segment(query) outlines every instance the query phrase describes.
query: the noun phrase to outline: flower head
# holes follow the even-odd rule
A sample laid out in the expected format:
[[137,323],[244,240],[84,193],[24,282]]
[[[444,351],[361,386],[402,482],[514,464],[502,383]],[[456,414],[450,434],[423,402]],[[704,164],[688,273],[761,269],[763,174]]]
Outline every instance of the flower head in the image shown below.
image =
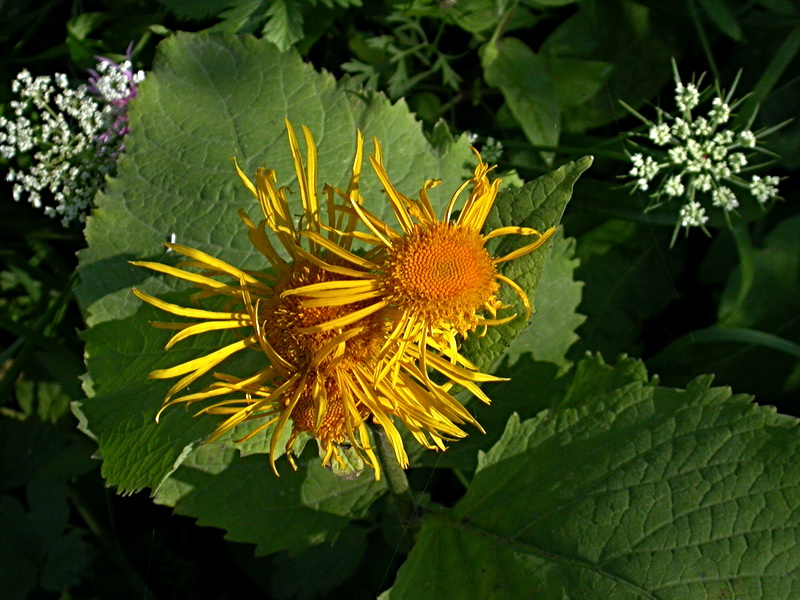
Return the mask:
[[[477,152],[478,164],[471,179],[462,184],[449,201],[442,219],[437,218],[427,192],[440,182],[427,180],[416,199],[407,197],[395,188],[384,165],[381,145],[375,140],[375,153],[369,160],[381,183],[400,226],[399,231],[384,223],[363,206],[356,195],[346,196],[350,214],[355,214],[371,233],[358,236],[374,247],[359,263],[372,275],[357,288],[376,310],[388,310],[391,314],[391,333],[378,356],[380,371],[376,372],[376,382],[388,377],[394,384],[399,371],[399,358],[410,353],[419,359],[419,370],[426,378],[429,367],[476,393],[467,376],[470,370],[454,373],[447,364],[465,361],[457,352],[457,336],[465,337],[472,331],[506,323],[515,318],[516,314],[499,317],[498,312],[507,308],[498,298],[499,287],[504,284],[517,294],[524,307],[526,320],[530,315],[530,303],[525,293],[516,283],[499,272],[497,265],[523,256],[541,247],[555,231],[553,227],[543,233],[527,227],[504,227],[485,234],[480,233],[496,197],[500,181],[491,182],[487,175],[490,169]],[[317,287],[297,288],[290,293],[304,296],[304,306],[320,306],[333,304],[330,294],[350,281],[333,281]],[[486,247],[487,240],[504,235],[533,236],[532,242],[508,254],[499,257],[491,256]],[[458,216],[453,216],[458,199],[471,184],[471,190]]]
[[[144,78],[143,72],[132,73],[129,61],[119,65],[105,58],[98,58],[97,71],[90,71],[89,85],[82,83],[76,85],[63,74],[33,77],[26,69],[20,72],[12,84],[12,92],[20,98],[9,103],[13,111],[13,118],[0,117],[0,155],[9,160],[16,160],[18,166],[9,170],[6,180],[13,182],[12,195],[17,202],[25,196],[35,208],[43,208],[46,215],[61,218],[64,227],[75,221],[84,222],[95,194],[104,184],[106,176],[115,174],[117,158],[123,149],[123,138],[129,131],[127,123],[127,103],[136,93],[136,84]],[[124,92],[119,89],[124,82]]]
[[632,166],[628,173],[632,190],[649,191],[653,202],[650,208],[667,203],[678,204],[675,235],[679,228],[703,227],[709,221],[708,210],[720,209],[727,221],[740,204],[741,194],[748,193],[762,205],[778,196],[777,184],[780,178],[754,176],[749,181],[741,174],[766,166],[767,162],[757,163],[753,160],[757,152],[767,153],[757,145],[758,141],[782,125],[755,132],[749,129],[753,119],[743,127],[732,119],[733,112],[742,101],[731,101],[739,78],[725,95],[717,87],[706,116],[695,116],[691,112],[712,97],[711,88],[700,89],[701,76],[697,83],[683,83],[673,60],[677,114],[673,115],[657,107],[657,121],[651,121],[623,103],[626,108],[644,123],[647,134],[637,134],[643,141],[636,144],[638,152],[629,155]]
[[771,176],[761,177],[757,175],[753,175],[750,185],[751,193],[756,197],[759,202],[764,203],[773,198],[777,197],[778,193],[778,185],[780,180],[777,176]]
[[[274,425],[269,443],[273,468],[281,432],[292,422],[286,453],[293,465],[292,448],[301,433],[317,438],[325,463],[341,460],[341,446],[350,445],[380,475],[367,424],[370,420],[383,428],[402,467],[409,463],[395,420],[403,422],[417,441],[428,448],[445,449],[445,442],[466,436],[460,426],[467,423],[480,427],[470,413],[448,393],[453,384],[461,384],[484,402],[489,401],[477,384],[498,379],[482,373],[457,351],[456,333],[508,321],[493,316],[503,306],[495,296],[500,281],[509,282],[494,266],[536,249],[548,237],[524,228],[505,228],[484,236],[479,233],[499,184],[488,184],[486,164],[479,163],[468,204],[455,224],[435,222],[424,187],[425,226],[411,222],[423,216],[416,211],[397,212],[406,226],[401,235],[367,211],[359,191],[364,142],[359,132],[351,179],[346,190],[327,185],[318,193],[316,148],[310,131],[303,126],[307,155],[304,161],[294,130],[286,123],[302,206],[302,216],[296,224],[283,187],[278,187],[276,172],[259,168],[253,182],[236,166],[239,177],[261,206],[264,218],[258,225],[240,211],[251,242],[271,266],[271,273],[245,271],[197,250],[171,243],[167,246],[190,260],[174,266],[139,261],[132,263],[194,283],[199,289],[195,301],[217,296],[226,299],[223,309],[182,308],[134,289],[139,298],[167,312],[199,322],[155,323],[157,327],[178,330],[166,347],[194,335],[227,329],[239,332],[235,341],[200,358],[150,373],[152,379],[181,378],[168,390],[162,410],[174,404],[212,401],[197,412],[226,416],[209,439],[213,441],[244,422],[260,419],[262,423],[238,440],[247,439]],[[216,381],[196,392],[187,388],[235,353],[248,350],[259,352],[265,357],[263,368],[244,376],[213,372]],[[482,244],[486,239],[506,233],[537,236],[537,242],[499,259],[489,256]],[[391,188],[383,168],[378,141],[371,163],[388,192]],[[355,239],[375,246],[363,256],[351,250]],[[290,258],[281,258],[270,238],[276,238]],[[357,231],[358,222],[365,223],[369,232]],[[442,375],[434,383],[429,369]],[[484,308],[492,318],[478,314]]]

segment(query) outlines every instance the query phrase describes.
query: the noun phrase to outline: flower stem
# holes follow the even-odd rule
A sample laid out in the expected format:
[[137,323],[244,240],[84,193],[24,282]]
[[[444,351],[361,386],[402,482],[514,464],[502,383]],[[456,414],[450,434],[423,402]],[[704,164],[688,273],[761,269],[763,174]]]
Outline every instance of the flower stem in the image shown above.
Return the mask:
[[751,289],[754,279],[755,268],[754,261],[754,251],[750,234],[747,224],[741,222],[741,220],[736,220],[731,230],[739,257],[740,276],[739,281],[739,287],[735,304],[719,317],[720,325],[730,327],[735,326]]
[[714,59],[709,40],[703,27],[702,22],[697,10],[694,0],[688,0],[687,4],[691,18],[696,30],[713,76],[717,82],[720,78],[718,69]]
[[418,505],[413,496],[405,473],[397,460],[396,455],[390,441],[382,428],[374,426],[373,431],[378,441],[378,458],[388,485],[393,495],[395,507],[400,521],[405,532],[412,534],[420,528],[422,523],[420,518],[425,509]]
[[384,475],[390,489],[394,495],[412,504],[413,503],[407,478],[404,471],[397,460],[394,450],[385,432],[382,428],[375,427],[373,430],[378,440],[378,455]]

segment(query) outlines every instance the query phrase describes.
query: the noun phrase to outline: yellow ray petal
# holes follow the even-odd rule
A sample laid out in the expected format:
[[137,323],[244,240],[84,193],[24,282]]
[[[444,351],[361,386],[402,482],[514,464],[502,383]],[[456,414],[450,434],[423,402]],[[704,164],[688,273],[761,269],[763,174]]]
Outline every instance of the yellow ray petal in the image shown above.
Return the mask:
[[226,262],[211,256],[203,252],[183,245],[167,243],[165,245],[174,251],[206,264],[210,269],[225,273],[237,279],[243,278],[249,283],[263,286],[263,284],[243,271],[233,266]]
[[389,301],[381,301],[374,304],[324,323],[318,324],[310,327],[298,328],[298,332],[303,333],[317,333],[337,328],[341,328],[356,322],[367,316],[376,312],[387,305]]
[[362,332],[362,328],[354,328],[338,335],[324,344],[316,353],[310,364],[310,368],[314,369],[318,368],[321,364],[339,345],[344,344],[350,339],[358,335]]
[[513,251],[502,257],[493,259],[494,264],[500,264],[500,263],[516,259],[526,255],[534,251],[543,245],[554,233],[556,229],[555,227],[551,227],[541,235],[541,237],[533,243]]
[[340,293],[333,296],[328,296],[324,297],[316,296],[315,298],[301,301],[301,307],[308,309],[322,307],[342,306],[384,296],[384,293],[378,289],[357,294],[353,293],[342,294]]
[[346,250],[315,232],[309,231],[303,231],[299,234],[315,242],[326,249],[330,252],[368,271],[376,268],[376,265]]
[[484,241],[500,236],[507,235],[521,235],[523,236],[536,235],[540,237],[543,235],[538,230],[526,227],[510,226],[506,226],[493,230],[487,234],[482,236]]
[[173,277],[194,283],[199,286],[207,287],[212,289],[217,293],[224,293],[227,295],[235,295],[235,288],[227,284],[205,276],[159,263],[144,261],[128,261],[131,265],[148,269],[169,275]]
[[236,320],[234,321],[214,321],[191,324],[175,335],[171,338],[165,347],[167,350],[171,348],[178,342],[189,337],[211,331],[239,328],[251,325],[246,322]]
[[286,290],[281,293],[281,297],[300,295],[311,297],[323,297],[333,295],[337,292],[346,290],[353,291],[361,291],[379,289],[381,285],[373,279],[364,280],[356,279],[351,280],[340,280],[317,283]]
[[303,249],[298,246],[295,249],[297,256],[306,260],[317,266],[322,268],[327,271],[341,275],[358,278],[376,278],[377,275],[351,269],[331,264],[319,258],[314,254]]
[[254,197],[258,197],[255,186],[252,182],[244,173],[239,167],[237,159],[234,156],[233,159],[236,171],[245,186],[251,193]]
[[530,318],[531,312],[531,305],[528,296],[522,288],[511,279],[499,273],[496,273],[496,278],[505,283],[516,293],[524,305],[525,311],[525,318],[526,322]]
[[166,312],[180,316],[203,319],[234,320],[242,320],[248,317],[247,312],[221,312],[198,309],[187,308],[166,302],[155,297],[140,291],[136,288],[132,288],[132,293],[142,300]]
[[194,371],[202,371],[201,374],[205,372],[229,356],[245,348],[253,345],[256,341],[253,335],[250,337],[237,341],[209,354],[166,369],[158,369],[151,372],[148,376],[153,379],[167,379],[179,376]]
[[381,146],[377,139],[373,138],[375,149],[374,155],[370,157],[370,162],[384,189],[389,199],[394,212],[403,230],[407,234],[413,230],[413,224],[406,207],[406,201],[402,195],[394,187],[390,180],[383,164]]
[[306,382],[307,375],[303,374],[298,383],[290,401],[281,414],[270,439],[270,464],[272,469],[276,476],[279,476],[275,464],[275,450],[281,433],[300,398]]

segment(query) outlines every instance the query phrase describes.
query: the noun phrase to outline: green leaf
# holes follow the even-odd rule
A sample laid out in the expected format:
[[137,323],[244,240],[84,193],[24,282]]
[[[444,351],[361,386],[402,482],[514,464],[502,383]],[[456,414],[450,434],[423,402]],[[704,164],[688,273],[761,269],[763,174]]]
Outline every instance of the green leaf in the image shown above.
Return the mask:
[[76,433],[71,435],[60,429],[32,418],[22,421],[18,421],[7,418],[0,418],[0,491],[26,485],[37,478],[56,479],[68,479],[86,473],[97,465],[91,458],[95,445],[83,436]]
[[[564,356],[577,337],[573,331],[584,319],[574,311],[580,300],[581,284],[571,278],[577,262],[571,258],[575,240],[565,239],[559,229],[554,235],[551,250],[547,246],[519,259],[502,264],[501,272],[517,282],[527,294],[536,311],[528,325],[519,318],[505,325],[488,329],[485,336],[470,335],[464,342],[461,352],[482,370],[494,372],[495,376],[510,378],[508,382],[483,386],[493,405],[486,406],[476,401],[469,407],[486,432],[470,431],[467,438],[451,445],[445,454],[423,453],[418,460],[424,465],[474,470],[477,450],[485,450],[495,441],[508,418],[514,411],[529,417],[549,406],[563,384],[558,378],[571,364]],[[541,231],[558,222],[571,194],[572,186],[580,175],[591,163],[591,157],[585,157],[537,179],[522,187],[501,193],[487,220],[487,230],[512,224],[534,227]],[[490,245],[490,250],[496,257],[508,253],[525,241],[510,239]],[[521,310],[519,299],[509,292],[503,300]],[[492,366],[502,357],[498,368]],[[535,390],[533,398],[528,392]]]
[[[319,597],[323,593],[331,590],[343,582],[356,570],[363,559],[367,548],[366,529],[350,526],[345,529],[332,545],[322,544],[295,555],[283,553],[275,557],[273,564],[273,573],[271,591],[275,600],[308,600]],[[309,565],[314,565],[314,577],[308,577]]]
[[[616,121],[621,117],[618,102],[620,98],[633,107],[641,106],[644,101],[655,96],[672,77],[670,60],[678,50],[672,47],[670,38],[664,34],[668,29],[658,27],[650,9],[641,3],[624,0],[606,0],[596,4],[581,3],[578,11],[562,22],[544,41],[539,50],[542,59],[548,61],[565,59],[605,63],[614,67],[607,80],[592,97],[574,107],[563,109],[562,122],[565,131],[578,132]],[[595,84],[603,75],[602,68],[592,77]]]
[[789,402],[794,405],[798,386],[794,373],[798,368],[797,348],[800,341],[800,215],[779,223],[763,240],[760,247],[748,249],[752,264],[752,279],[742,295],[740,291],[743,270],[740,263],[729,277],[719,305],[717,325],[679,338],[648,361],[649,367],[661,373],[667,383],[679,385],[706,369],[713,371],[720,382],[746,392],[757,394],[760,399],[773,403]]
[[[88,248],[80,253],[79,271],[82,282],[75,292],[90,328],[85,334],[89,377],[84,386],[89,397],[76,408],[83,428],[98,440],[106,482],[124,492],[157,487],[218,424],[217,417],[192,418],[193,413],[179,409],[167,411],[157,425],[154,419],[169,384],[147,379],[149,371],[201,356],[225,343],[225,335],[203,334],[166,353],[161,349],[169,336],[148,324],[164,315],[137,300],[130,292],[132,285],[170,301],[187,304],[190,291],[183,283],[130,266],[128,260],[149,259],[175,263],[178,258],[165,252],[162,244],[171,238],[245,269],[265,270],[265,259],[251,246],[236,210],[243,208],[258,222],[260,208],[235,175],[231,158],[235,156],[246,173],[264,165],[277,171],[279,184],[297,188],[283,121],[287,116],[297,128],[303,123],[313,131],[318,148],[320,181],[342,187],[349,181],[357,127],[363,131],[369,153],[373,134],[382,142],[387,169],[397,189],[414,196],[427,179],[442,178],[443,184],[430,192],[432,200],[440,211],[468,174],[470,154],[465,136],[433,148],[403,101],[392,105],[384,96],[338,85],[330,75],[317,73],[293,52],[280,53],[268,42],[247,37],[178,34],[162,42],[153,67],[130,110],[131,133],[115,179],[110,181],[86,227]],[[392,223],[391,209],[380,189],[380,183],[367,164],[362,177],[362,192],[372,212]],[[232,370],[252,368],[259,358],[257,353],[232,360]]]
[[555,146],[558,142],[561,125],[560,108],[554,85],[541,58],[522,42],[514,38],[506,38],[493,45],[484,46],[482,53],[484,76],[488,84],[500,90],[512,113],[532,145]]
[[[552,226],[558,225],[565,207],[571,197],[573,186],[578,178],[592,163],[592,157],[583,157],[542,176],[520,188],[505,191],[500,194],[486,221],[485,231],[507,226],[532,227],[542,232]],[[471,335],[462,346],[465,355],[483,370],[488,370],[527,324],[522,318],[523,314],[504,326],[489,328],[485,336]],[[551,241],[543,247],[519,259],[502,263],[500,270],[502,274],[514,280],[527,294],[533,306],[535,306],[536,290],[542,275]],[[488,249],[495,256],[502,256],[526,244],[528,239],[520,236],[504,236],[490,241]],[[556,357],[562,346],[573,339],[568,333],[559,343],[548,349],[544,343],[538,346],[537,351],[542,356]],[[522,311],[519,300],[514,293],[505,289],[504,302],[517,306],[517,311]],[[537,325],[537,331],[546,333],[552,323]],[[533,315],[534,322],[539,315]],[[536,330],[529,335],[535,335]]]
[[580,237],[576,252],[582,262],[577,270],[577,278],[584,281],[583,298],[578,311],[591,317],[579,329],[580,340],[572,348],[571,357],[579,357],[587,351],[599,351],[607,358],[615,358],[619,353],[638,354],[641,345],[640,334],[643,321],[665,308],[676,296],[671,273],[678,273],[685,248],[677,248],[667,251],[670,232],[620,220],[610,220]]
[[542,61],[547,72],[553,82],[554,89],[561,105],[565,109],[573,108],[581,105],[606,88],[608,79],[614,70],[614,65],[601,61],[594,61],[566,58],[554,58],[542,57]]
[[[31,418],[21,422],[2,417],[0,424],[0,529],[0,582],[4,598],[21,599],[38,584],[50,591],[61,591],[75,584],[81,576],[86,576],[92,556],[92,547],[82,541],[86,531],[77,528],[67,532],[70,510],[67,498],[67,480],[82,474],[95,467],[90,458],[94,446],[89,440]],[[24,505],[20,500],[24,495]]]
[[524,4],[535,7],[556,7],[565,6],[576,2],[579,0],[524,0]]
[[236,450],[215,444],[202,447],[188,458],[156,493],[155,502],[174,506],[175,513],[196,518],[199,525],[218,527],[227,531],[226,540],[256,544],[256,555],[270,554],[282,550],[300,550],[313,545],[333,542],[352,520],[364,517],[369,506],[386,491],[385,482],[375,482],[371,471],[352,481],[343,480],[321,466],[319,459],[310,451],[311,458],[299,461],[298,470],[294,471],[284,464],[280,477],[275,477],[270,468],[268,456],[264,454],[241,457]]
[[[603,398],[617,389],[632,384],[650,385],[646,367],[641,361],[624,356],[620,357],[614,366],[606,364],[600,354],[590,354],[578,363],[570,384],[559,402],[553,405],[561,409],[570,407],[577,408],[588,405]],[[658,381],[655,377],[653,384]]]
[[623,376],[617,386],[586,402],[555,407],[526,422],[512,417],[501,440],[484,456],[467,494],[454,508],[430,514],[424,522],[419,541],[400,570],[394,586],[381,598],[396,600],[439,597],[466,599],[535,597],[542,600],[583,599],[790,598],[800,594],[800,555],[795,551],[800,541],[800,439],[797,419],[778,414],[724,388],[709,388],[710,376],[696,379],[684,390],[655,387]]
[[52,592],[60,592],[78,583],[81,578],[88,576],[94,552],[93,547],[84,540],[86,533],[73,529],[55,541],[48,549],[47,559],[40,576],[40,583],[43,588]]
[[27,514],[22,504],[14,497],[0,494],[0,525],[5,533],[0,539],[0,584],[3,590],[4,596],[10,600],[24,600],[37,584],[38,561],[42,559],[33,553],[31,547],[30,533],[27,526]]
[[467,437],[449,445],[445,453],[421,452],[418,457],[410,456],[412,466],[423,465],[438,468],[454,468],[470,474],[476,470],[479,453],[490,449],[500,437],[509,418],[514,414],[529,418],[560,401],[564,396],[568,381],[568,376],[559,376],[558,368],[552,363],[534,361],[529,354],[523,354],[512,366],[505,357],[493,372],[496,376],[509,379],[502,382],[483,385],[483,390],[492,401],[491,406],[475,400],[470,403],[469,409],[486,433],[482,433],[472,428],[467,428]]
[[564,238],[563,229],[559,228],[553,238],[552,246],[546,260],[536,292],[536,312],[529,324],[509,345],[505,353],[511,364],[516,363],[522,354],[530,353],[534,360],[556,364],[562,372],[568,370],[572,363],[566,357],[567,351],[578,338],[575,329],[587,319],[576,311],[581,301],[582,282],[574,281],[573,273],[580,261],[573,258],[576,241],[572,238]]
[[743,41],[743,36],[742,29],[733,12],[727,5],[725,0],[698,0],[700,4],[716,26],[721,31],[726,35],[736,41]]
[[294,0],[273,0],[266,13],[268,19],[262,30],[263,37],[276,45],[281,50],[287,50],[295,42],[303,38],[303,17],[301,6]]
[[486,2],[486,0],[463,0],[456,3],[447,10],[447,17],[453,20],[458,27],[473,34],[478,34],[496,26],[502,14],[494,2]]
[[229,4],[229,0],[194,0],[191,2],[186,2],[182,0],[157,0],[180,19],[191,20],[199,20],[210,16],[220,14]]
[[800,311],[800,222],[800,215],[781,221],[763,240],[763,247],[755,250],[752,256],[753,279],[746,294],[740,301],[738,292],[742,275],[740,266],[736,268],[725,289],[719,306],[719,321],[728,327],[740,327],[760,329],[771,332],[780,332]]

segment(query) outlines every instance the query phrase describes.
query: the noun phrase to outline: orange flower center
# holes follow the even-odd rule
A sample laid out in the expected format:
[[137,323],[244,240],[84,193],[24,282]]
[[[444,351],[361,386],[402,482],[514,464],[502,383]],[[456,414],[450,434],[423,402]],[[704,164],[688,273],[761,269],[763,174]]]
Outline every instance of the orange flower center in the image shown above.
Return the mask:
[[382,280],[394,303],[400,308],[413,313],[429,322],[449,321],[458,324],[466,320],[472,322],[476,311],[494,296],[499,287],[495,279],[495,268],[480,235],[449,223],[435,223],[424,227],[419,226],[409,235],[393,243]]
[[[287,272],[274,286],[275,295],[266,301],[258,311],[265,338],[276,352],[299,371],[307,371],[309,379],[292,413],[295,434],[301,431],[311,432],[322,442],[339,444],[346,438],[345,409],[334,371],[341,369],[347,370],[356,365],[363,364],[379,353],[388,325],[379,315],[372,315],[344,328],[315,333],[304,333],[298,330],[332,320],[364,307],[368,302],[358,302],[340,306],[304,307],[302,296],[280,296],[286,290],[332,280],[341,280],[342,276],[328,272],[310,263],[298,261],[292,265]],[[316,367],[310,365],[328,343],[339,335],[352,329],[362,329],[359,333],[345,341],[342,348],[328,353]],[[326,395],[325,411],[320,420],[320,427],[316,428],[319,399],[314,396],[322,393]],[[316,394],[311,392],[315,379],[322,388]],[[357,407],[363,418],[369,411]],[[287,404],[292,394],[290,390],[284,397]]]
[[[275,295],[260,307],[259,316],[266,339],[280,356],[300,370],[306,369],[326,343],[345,331],[358,328],[363,329],[360,333],[347,340],[344,354],[336,360],[350,364],[356,364],[367,359],[380,347],[387,326],[379,316],[373,315],[342,329],[334,329],[316,333],[304,333],[297,330],[336,319],[368,305],[365,301],[336,306],[303,307],[303,297],[294,295],[281,297],[281,293],[287,290],[327,281],[347,279],[341,275],[333,274],[307,262],[297,261],[274,286]],[[329,356],[318,367],[323,370],[333,358]]]

